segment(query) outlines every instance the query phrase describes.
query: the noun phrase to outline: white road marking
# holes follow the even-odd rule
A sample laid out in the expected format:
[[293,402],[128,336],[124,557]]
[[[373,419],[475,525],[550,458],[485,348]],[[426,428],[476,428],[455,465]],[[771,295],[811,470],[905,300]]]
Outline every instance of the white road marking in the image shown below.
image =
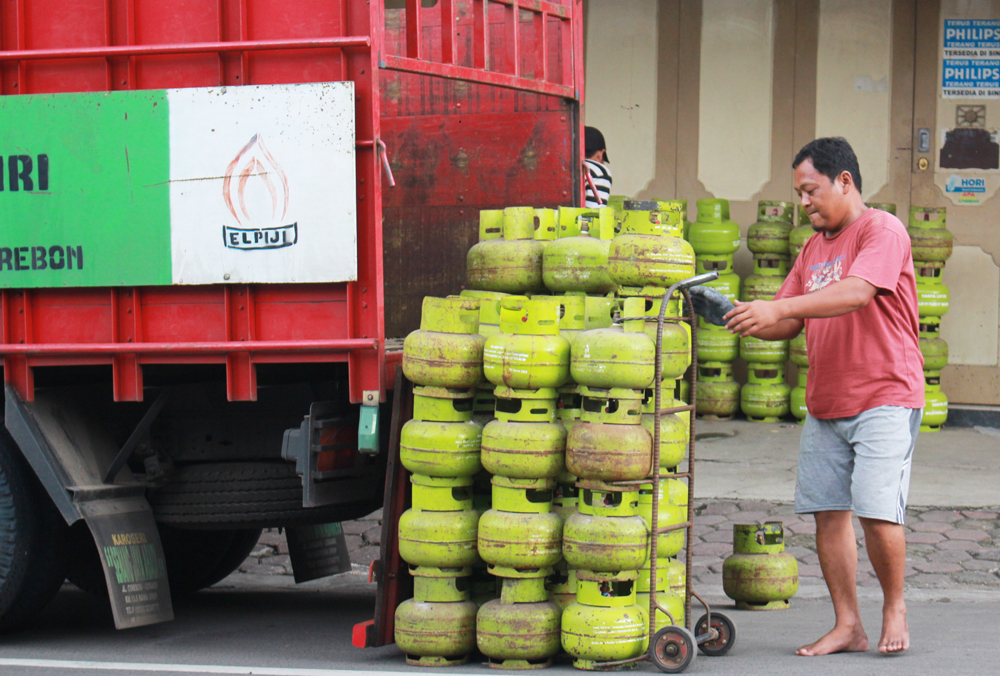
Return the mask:
[[[360,670],[350,670],[248,666],[206,665],[155,663],[102,662],[96,661],[33,659],[0,658],[0,666],[48,669],[95,670],[138,672],[250,675],[255,676],[358,676],[363,673],[371,675],[380,674],[392,675],[400,672],[383,672]],[[445,675],[421,672],[421,676],[443,676]]]

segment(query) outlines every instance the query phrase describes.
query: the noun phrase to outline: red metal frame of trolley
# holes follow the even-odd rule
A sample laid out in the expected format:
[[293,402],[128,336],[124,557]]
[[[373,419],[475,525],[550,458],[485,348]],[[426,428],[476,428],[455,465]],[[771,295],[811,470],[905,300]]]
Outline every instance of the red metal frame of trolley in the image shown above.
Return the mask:
[[[0,295],[0,354],[5,378],[25,400],[33,400],[33,367],[52,366],[111,365],[115,401],[140,401],[143,397],[142,364],[225,364],[229,400],[257,399],[256,363],[348,362],[350,401],[370,401],[374,392],[382,402],[394,376],[393,362],[385,356],[385,313],[382,228],[383,170],[393,186],[385,144],[381,142],[379,70],[388,69],[583,100],[582,0],[440,0],[436,8],[422,8],[419,0],[406,0],[407,38],[405,55],[386,54],[383,1],[315,0],[281,4],[288,26],[269,25],[270,0],[222,0],[184,7],[189,16],[202,12],[209,20],[178,29],[170,2],[140,5],[134,0],[93,0],[91,9],[59,22],[57,0],[12,0],[0,6],[0,95],[343,80],[355,82],[357,155],[358,279],[349,283],[54,289],[4,289]],[[520,72],[521,39],[518,30],[522,12],[532,12],[536,29],[532,46],[541,66],[529,77]],[[456,13],[460,6],[475,17],[472,66],[458,64]],[[421,47],[421,24],[428,12],[441,12],[440,58],[436,60]],[[566,49],[559,73],[549,73],[546,53],[554,24]],[[506,30],[499,55],[490,53],[490,21],[502,13]],[[281,32],[334,34],[250,40],[251,34]],[[206,25],[211,39],[188,41],[184,31],[201,32]],[[169,55],[185,61],[174,71],[162,60]]]

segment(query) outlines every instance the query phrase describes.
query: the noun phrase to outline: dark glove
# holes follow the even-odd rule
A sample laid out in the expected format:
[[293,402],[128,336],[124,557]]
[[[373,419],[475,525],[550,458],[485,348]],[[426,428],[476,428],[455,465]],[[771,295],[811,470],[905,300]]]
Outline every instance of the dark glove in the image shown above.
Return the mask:
[[726,322],[723,318],[725,314],[732,310],[735,306],[729,299],[711,287],[705,286],[694,286],[689,289],[691,300],[695,313],[702,317],[708,322],[717,326],[725,326]]

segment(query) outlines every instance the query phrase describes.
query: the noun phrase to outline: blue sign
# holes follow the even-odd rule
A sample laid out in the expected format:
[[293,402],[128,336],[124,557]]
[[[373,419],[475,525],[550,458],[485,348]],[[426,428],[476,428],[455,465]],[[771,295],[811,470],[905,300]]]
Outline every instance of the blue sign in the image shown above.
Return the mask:
[[973,20],[947,19],[944,23],[942,77],[942,96],[946,98],[1000,98],[1000,20]]

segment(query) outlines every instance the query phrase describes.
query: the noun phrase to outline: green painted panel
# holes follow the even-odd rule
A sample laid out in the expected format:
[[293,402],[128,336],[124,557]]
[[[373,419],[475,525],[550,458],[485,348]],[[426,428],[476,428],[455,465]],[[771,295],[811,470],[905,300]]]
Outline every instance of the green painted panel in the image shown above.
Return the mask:
[[0,97],[0,287],[17,288],[171,284],[170,183],[170,151],[167,95],[165,90]]

